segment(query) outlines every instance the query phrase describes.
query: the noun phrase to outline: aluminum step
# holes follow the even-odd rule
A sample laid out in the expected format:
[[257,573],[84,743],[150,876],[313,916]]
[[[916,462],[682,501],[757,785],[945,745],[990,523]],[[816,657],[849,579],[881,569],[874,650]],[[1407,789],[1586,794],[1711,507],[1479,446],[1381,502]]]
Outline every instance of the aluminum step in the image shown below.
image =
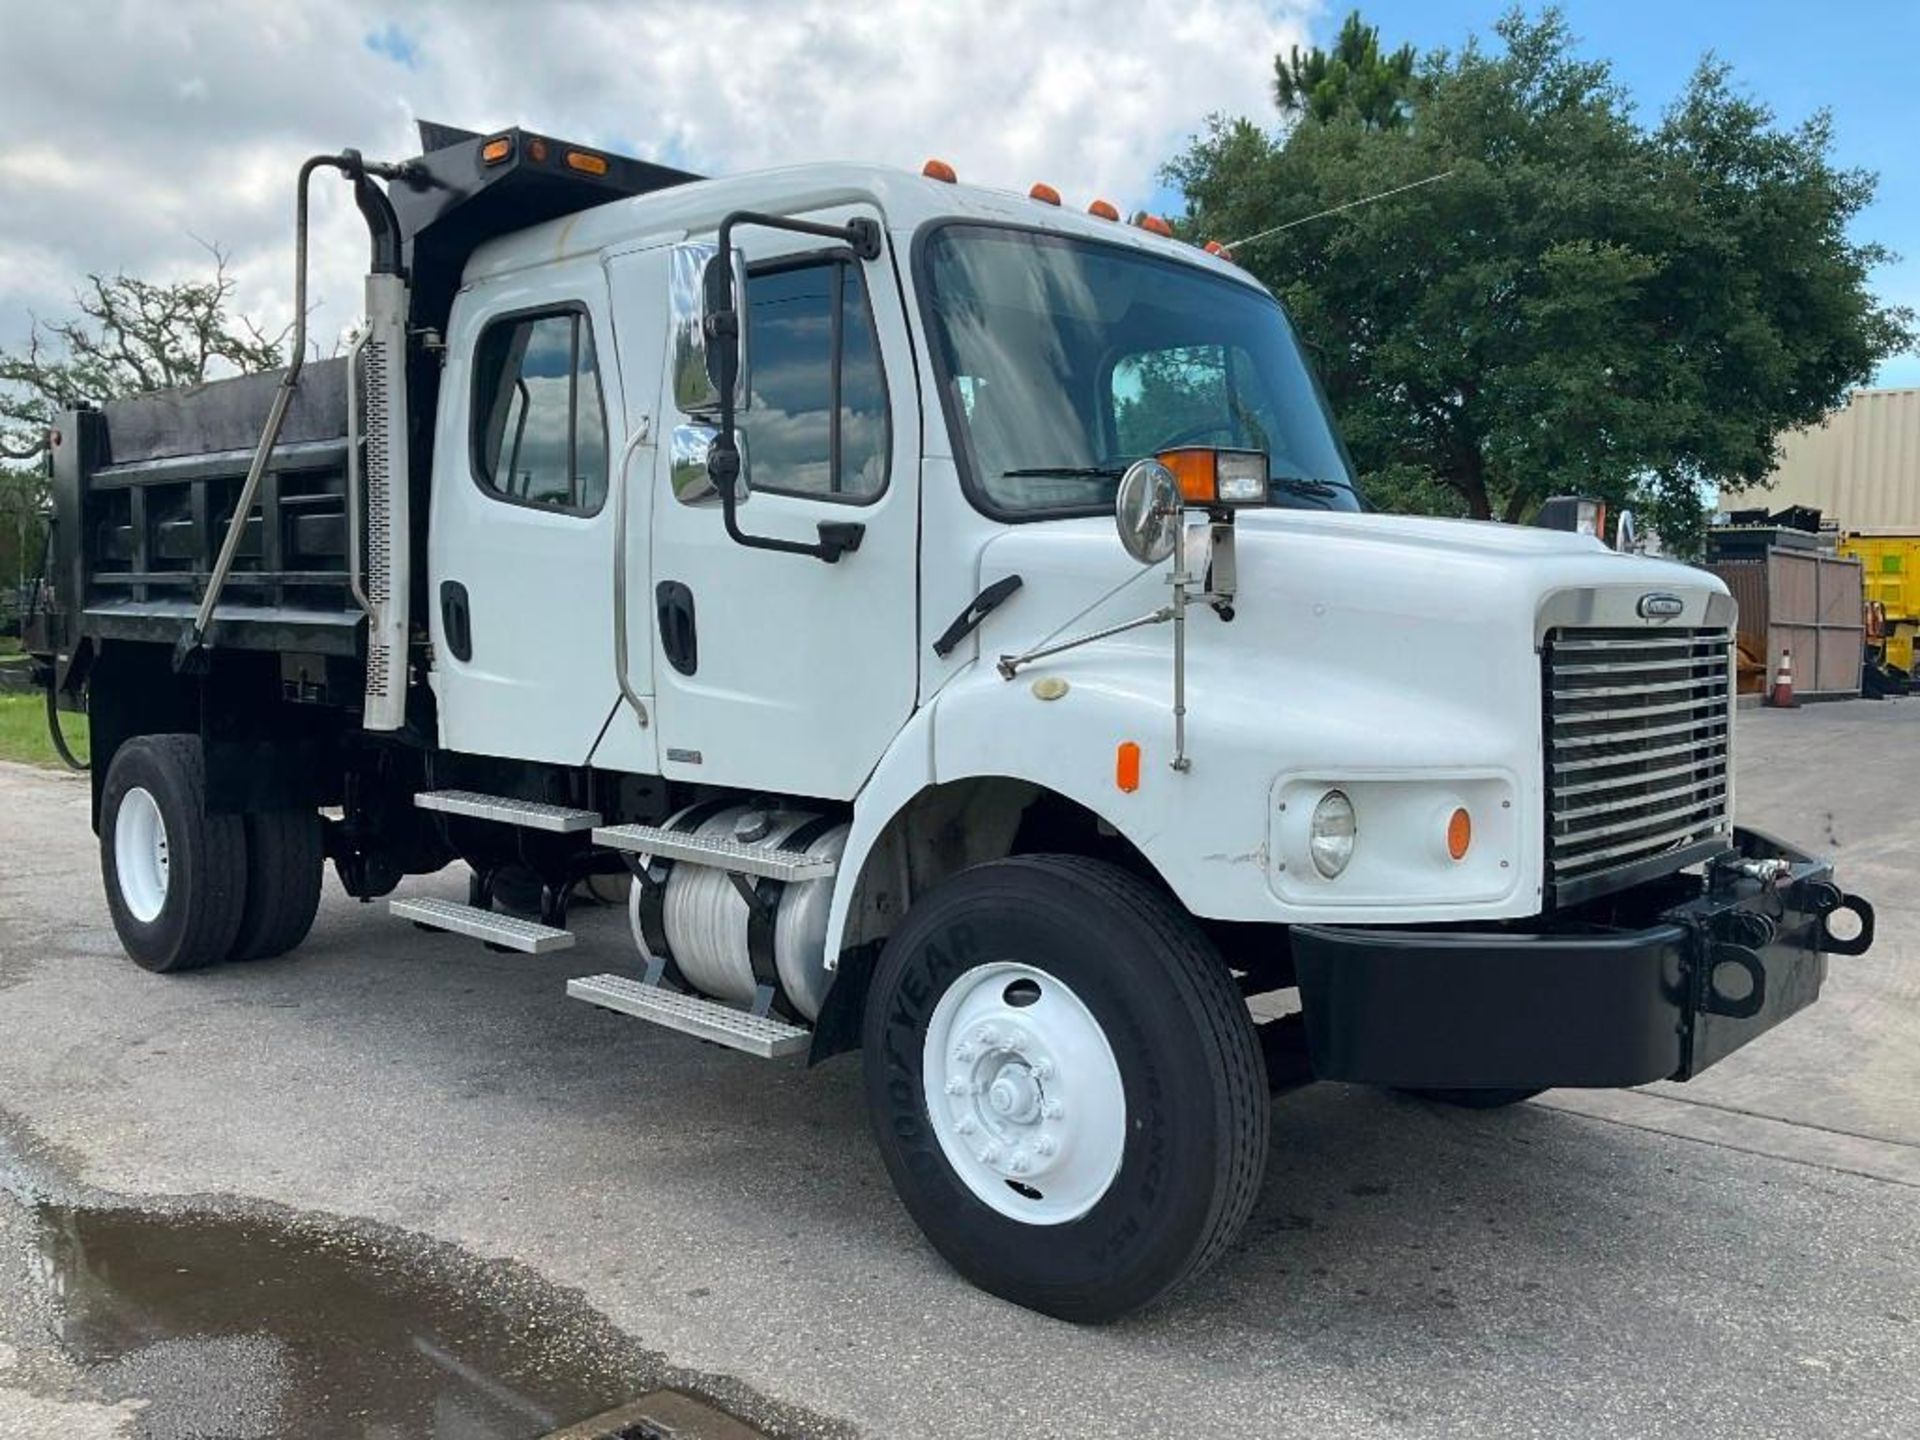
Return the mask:
[[726,1004],[648,984],[631,977],[604,974],[571,979],[566,986],[568,996],[766,1059],[782,1058],[804,1052],[810,1044],[811,1031],[776,1019],[758,1017]]
[[489,944],[529,954],[538,954],[573,947],[576,937],[572,932],[505,914],[447,900],[428,898],[406,898],[390,900],[388,913],[430,928],[473,937]]
[[420,808],[553,833],[576,833],[590,830],[602,823],[603,817],[594,811],[460,790],[441,790],[416,793],[415,805]]
[[610,848],[788,882],[828,878],[836,872],[836,861],[831,857],[753,847],[722,837],[703,837],[656,826],[629,824],[594,829],[594,843]]

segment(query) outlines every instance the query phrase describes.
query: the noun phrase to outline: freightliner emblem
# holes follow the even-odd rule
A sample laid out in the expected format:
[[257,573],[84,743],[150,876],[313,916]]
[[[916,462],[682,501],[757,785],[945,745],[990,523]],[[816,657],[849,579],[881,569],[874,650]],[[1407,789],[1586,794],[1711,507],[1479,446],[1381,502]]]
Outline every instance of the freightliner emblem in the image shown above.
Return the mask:
[[1672,594],[1655,592],[1643,595],[1638,601],[1637,610],[1642,617],[1653,620],[1665,620],[1680,616],[1685,608],[1682,598]]

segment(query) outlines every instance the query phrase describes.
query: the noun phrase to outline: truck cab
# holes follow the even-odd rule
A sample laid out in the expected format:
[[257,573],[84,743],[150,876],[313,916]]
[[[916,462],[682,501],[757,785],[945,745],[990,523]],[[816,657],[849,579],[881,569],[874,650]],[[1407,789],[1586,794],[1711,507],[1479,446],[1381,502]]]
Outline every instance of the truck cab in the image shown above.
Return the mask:
[[[93,714],[96,815],[110,907],[132,959],[158,972],[291,950],[313,918],[324,855],[349,893],[369,902],[458,859],[473,872],[466,903],[403,895],[389,909],[416,924],[535,954],[573,946],[567,907],[581,884],[626,879],[632,950],[566,985],[573,998],[770,1060],[861,1050],[876,1136],[900,1195],[933,1244],[973,1282],[1049,1314],[1102,1321],[1147,1303],[1217,1259],[1258,1196],[1274,1089],[1325,1078],[1500,1105],[1555,1085],[1620,1086],[1691,1076],[1815,1000],[1830,956],[1866,950],[1873,914],[1818,858],[1734,824],[1732,598],[1708,572],[1614,551],[1592,535],[1381,514],[1368,506],[1302,346],[1276,298],[1227,256],[1100,212],[868,166],[820,165],[706,181],[525,132],[432,132],[423,157],[389,168],[335,156],[370,220],[369,322],[347,361],[232,383],[65,416],[55,462],[59,556],[36,634],[59,695]],[[1256,1023],[1248,997],[1280,991],[1291,1013]],[[531,876],[538,919],[502,902]]]

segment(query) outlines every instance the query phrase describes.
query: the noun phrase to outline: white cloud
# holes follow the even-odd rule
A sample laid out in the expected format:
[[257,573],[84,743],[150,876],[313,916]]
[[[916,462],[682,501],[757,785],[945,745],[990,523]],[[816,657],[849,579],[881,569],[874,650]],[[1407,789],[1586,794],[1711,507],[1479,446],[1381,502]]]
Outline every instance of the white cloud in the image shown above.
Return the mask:
[[[1268,116],[1272,55],[1302,38],[1316,0],[1058,0],[1051,4],[730,0],[518,4],[494,0],[289,5],[285,0],[131,0],[112,8],[0,0],[0,128],[14,148],[0,153],[0,347],[19,341],[29,312],[63,314],[71,287],[90,269],[165,276],[204,267],[203,239],[231,251],[243,306],[277,328],[291,310],[292,174],[305,154],[351,146],[390,159],[413,152],[415,116],[476,128],[516,124],[713,174],[816,159],[864,159],[915,167],[930,154],[950,160],[965,179],[1016,189],[1045,178],[1078,203],[1101,194],[1126,207],[1153,194],[1157,169],[1213,111]],[[365,239],[340,186],[316,189],[315,334],[331,340],[357,311]]]

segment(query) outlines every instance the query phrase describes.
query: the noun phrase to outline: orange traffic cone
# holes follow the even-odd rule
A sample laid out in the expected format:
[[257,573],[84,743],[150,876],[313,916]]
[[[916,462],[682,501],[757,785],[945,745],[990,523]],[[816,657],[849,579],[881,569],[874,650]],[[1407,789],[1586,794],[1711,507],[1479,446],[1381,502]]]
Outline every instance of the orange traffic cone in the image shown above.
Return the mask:
[[1780,663],[1766,704],[1775,708],[1797,708],[1797,702],[1794,696],[1791,649],[1783,649]]

